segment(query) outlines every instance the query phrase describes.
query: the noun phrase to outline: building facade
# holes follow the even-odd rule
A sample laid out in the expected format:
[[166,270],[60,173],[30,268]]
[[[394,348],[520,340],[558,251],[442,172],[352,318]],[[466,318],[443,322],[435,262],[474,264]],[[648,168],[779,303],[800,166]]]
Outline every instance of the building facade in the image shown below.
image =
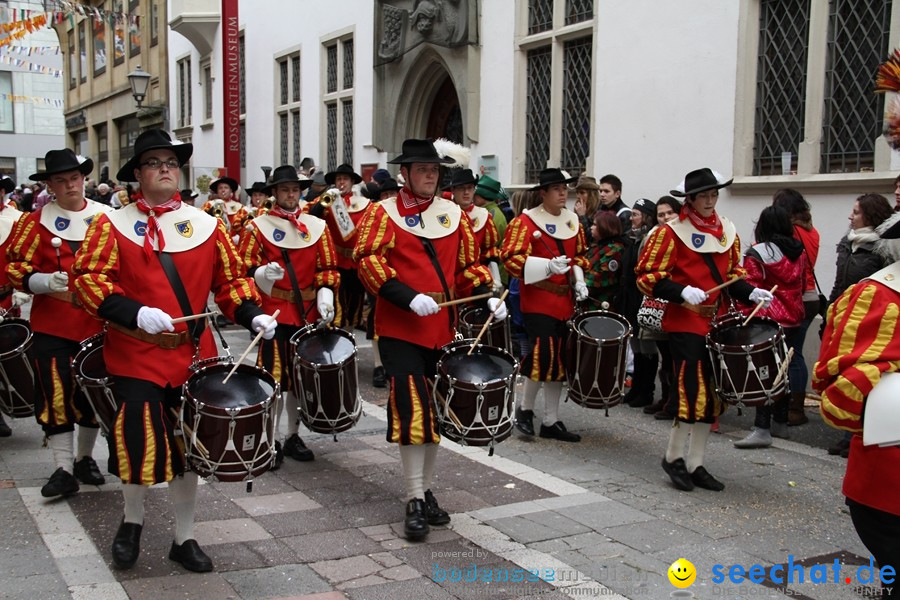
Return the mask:
[[[100,181],[113,178],[121,164],[130,157],[130,149],[142,128],[155,127],[170,128],[168,106],[168,31],[165,0],[102,0],[59,7],[67,14],[54,25],[66,57],[64,68],[66,145],[80,154],[93,158],[96,166],[92,177]],[[146,97],[139,112],[127,75],[139,67],[151,75]]]
[[[721,196],[720,212],[736,222],[745,244],[752,241],[753,224],[775,190],[793,186],[808,198],[823,238],[817,276],[828,294],[834,274],[835,245],[844,233],[854,198],[865,192],[884,193],[890,200],[900,161],[880,136],[885,99],[871,93],[876,67],[900,41],[900,3],[889,0],[683,0],[661,3],[650,0],[346,0],[339,3],[305,0],[280,13],[263,0],[243,0],[239,6],[242,155],[240,181],[247,184],[263,177],[261,167],[312,160],[326,170],[347,161],[361,173],[386,164],[407,137],[448,137],[472,148],[472,168],[491,174],[513,189],[530,185],[545,165],[596,176],[615,172],[623,181],[625,202],[667,194],[689,171],[706,165],[736,180]],[[170,105],[175,133],[196,146],[194,163],[207,170],[223,166],[222,33],[217,0],[170,0]]]
[[[6,38],[9,42],[0,46],[0,175],[7,175],[18,183],[25,181],[29,175],[43,168],[43,160],[47,150],[64,146],[63,89],[62,65],[63,55],[57,37],[51,29],[40,27],[17,39]],[[18,22],[23,24],[44,13],[43,7],[33,2],[0,2],[0,24],[9,25]]]

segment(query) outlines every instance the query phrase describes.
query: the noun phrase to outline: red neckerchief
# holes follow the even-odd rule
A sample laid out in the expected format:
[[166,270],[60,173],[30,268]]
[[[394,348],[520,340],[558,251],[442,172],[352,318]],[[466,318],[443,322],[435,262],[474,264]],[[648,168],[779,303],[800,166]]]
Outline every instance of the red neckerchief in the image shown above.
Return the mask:
[[467,207],[462,210],[469,215],[471,215],[472,211],[474,210],[475,206],[474,202]]
[[397,208],[400,215],[404,217],[415,214],[419,214],[427,210],[433,202],[433,196],[423,197],[416,196],[406,185],[399,190],[397,198]]
[[153,240],[158,237],[158,248],[161,253],[164,250],[165,244],[163,233],[158,221],[156,217],[168,212],[179,209],[181,205],[180,194],[176,192],[174,196],[167,201],[160,205],[151,207],[139,191],[135,196],[135,200],[138,208],[141,212],[148,215],[145,237],[143,247],[145,255],[149,258],[153,252]]
[[715,210],[710,217],[703,217],[687,203],[685,203],[679,215],[680,220],[690,219],[695,228],[701,231],[712,235],[717,239],[721,239],[724,233],[724,228]]
[[297,230],[308,237],[309,233],[307,226],[296,218],[301,214],[299,208],[293,212],[288,212],[278,205],[274,205],[267,213],[270,216],[277,217],[288,220],[295,226]]
[[349,207],[351,203],[352,191],[341,195],[344,200],[345,204]]

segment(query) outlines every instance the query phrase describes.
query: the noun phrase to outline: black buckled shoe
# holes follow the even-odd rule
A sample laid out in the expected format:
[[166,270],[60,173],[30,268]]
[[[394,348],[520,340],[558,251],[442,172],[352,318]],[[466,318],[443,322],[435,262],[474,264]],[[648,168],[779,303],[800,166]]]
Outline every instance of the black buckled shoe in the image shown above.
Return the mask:
[[12,435],[12,431],[8,424],[4,420],[2,413],[0,413],[0,437],[9,437]]
[[515,428],[527,436],[534,436],[535,432],[533,424],[534,412],[531,410],[525,410],[519,407],[517,407],[515,411]]
[[378,388],[385,388],[387,385],[387,379],[384,367],[382,366],[378,366],[374,368],[372,378],[372,383],[373,387]]
[[566,426],[560,421],[558,421],[550,426],[541,425],[540,430],[540,437],[543,438],[555,439],[560,441],[571,442],[580,442],[582,436],[567,431]]
[[129,569],[134,565],[138,558],[140,550],[140,539],[142,531],[142,524],[126,523],[123,519],[114,538],[111,551],[114,566],[119,569]]
[[169,559],[179,563],[188,570],[195,572],[208,572],[213,570],[213,564],[211,560],[202,550],[194,539],[189,539],[179,546],[173,541],[168,557]]
[[284,461],[285,455],[282,446],[280,442],[276,440],[274,443],[275,451],[275,455],[273,463],[270,469],[271,471],[275,471],[279,469],[282,465]]
[[449,513],[440,508],[433,494],[429,489],[425,493],[425,502],[427,521],[429,525],[439,526],[448,524],[451,519]]
[[406,515],[404,523],[404,533],[406,538],[411,541],[415,541],[420,540],[427,536],[430,530],[426,515],[427,511],[424,499],[414,498],[407,503],[406,510]]
[[312,451],[306,447],[304,443],[298,434],[292,434],[285,442],[283,446],[284,454],[298,461],[305,462],[314,460],[314,455]]
[[692,472],[690,476],[691,480],[695,486],[712,491],[723,491],[725,487],[724,484],[717,480],[701,465]]
[[81,459],[73,462],[73,475],[82,483],[88,485],[104,485],[105,479],[100,471],[98,466],[94,459],[90,456],[86,456]]
[[687,472],[685,463],[683,458],[679,458],[669,464],[663,456],[662,463],[662,468],[669,476],[676,488],[685,491],[692,491],[695,487],[691,477]]
[[77,493],[80,487],[76,478],[60,466],[51,476],[48,481],[41,489],[41,495],[46,498],[60,496],[65,497]]

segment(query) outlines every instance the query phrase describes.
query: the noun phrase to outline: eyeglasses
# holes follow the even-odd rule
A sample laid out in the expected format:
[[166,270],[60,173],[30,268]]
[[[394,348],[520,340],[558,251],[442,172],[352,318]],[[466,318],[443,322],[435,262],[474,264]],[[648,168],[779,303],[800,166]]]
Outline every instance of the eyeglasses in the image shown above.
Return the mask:
[[175,170],[179,168],[180,164],[178,160],[173,158],[165,161],[162,161],[156,158],[152,158],[140,164],[142,166],[147,167],[154,170],[158,170],[164,165],[171,170]]

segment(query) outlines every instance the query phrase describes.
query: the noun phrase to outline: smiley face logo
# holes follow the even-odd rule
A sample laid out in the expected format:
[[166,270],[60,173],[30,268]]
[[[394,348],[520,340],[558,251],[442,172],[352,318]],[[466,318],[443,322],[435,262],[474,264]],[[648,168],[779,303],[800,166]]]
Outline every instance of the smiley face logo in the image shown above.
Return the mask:
[[697,573],[693,564],[684,558],[680,558],[671,565],[667,571],[668,577],[672,585],[678,588],[686,588],[693,584],[696,578]]

